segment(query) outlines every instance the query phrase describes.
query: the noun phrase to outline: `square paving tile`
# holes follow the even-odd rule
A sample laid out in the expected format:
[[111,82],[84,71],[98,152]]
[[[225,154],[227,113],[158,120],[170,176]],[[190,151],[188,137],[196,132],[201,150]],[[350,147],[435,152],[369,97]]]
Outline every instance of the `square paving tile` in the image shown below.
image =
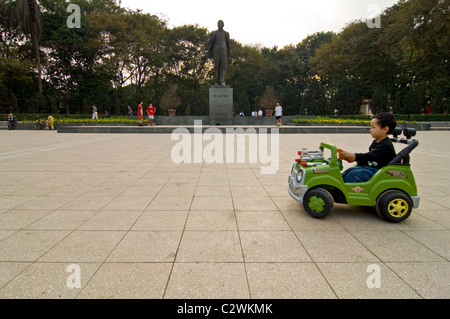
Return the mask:
[[172,266],[170,263],[105,263],[100,268],[95,275],[83,289],[77,298],[85,299],[162,299],[163,295]]
[[0,289],[22,272],[26,268],[31,265],[31,263],[19,262],[0,262]]
[[109,262],[173,262],[175,258],[181,235],[181,232],[175,231],[129,231],[109,256],[107,260]]
[[237,231],[237,228],[235,214],[233,210],[228,210],[222,211],[216,210],[209,211],[191,211],[188,218],[185,229],[189,231],[196,230],[232,230]]
[[43,185],[39,185],[37,188],[36,185],[29,185],[27,186],[9,186],[3,187],[3,188],[0,192],[0,194],[4,195],[23,196],[21,195],[34,196],[39,196],[48,195],[59,196],[55,194],[54,194],[59,188],[59,186]]
[[214,197],[230,197],[231,195],[227,180],[225,180],[225,185],[214,185],[202,186],[198,185],[195,191],[195,196],[198,197],[206,196],[207,197],[213,196]]
[[63,196],[51,196],[45,195],[47,196],[40,196],[20,206],[16,207],[18,209],[24,209],[43,210],[49,212],[59,208],[70,201],[74,199],[74,197]]
[[384,262],[396,262],[407,261],[411,262],[422,261],[443,261],[443,258],[431,250],[405,234],[399,231],[352,231],[351,233],[366,247]]
[[87,185],[74,185],[72,184],[68,186],[59,186],[54,190],[50,193],[54,196],[67,197],[71,198],[72,196],[78,197],[82,195],[86,194],[95,186]]
[[290,227],[284,218],[282,214],[278,211],[258,211],[236,211],[236,216],[238,224],[239,230],[290,230]]
[[9,195],[7,196],[1,196],[0,199],[0,209],[5,210],[12,209],[25,204],[30,201],[37,198],[39,196],[19,196],[21,195],[15,196]]
[[279,210],[295,210],[300,208],[300,207],[299,203],[298,203],[289,196],[285,195],[286,196],[271,196],[271,199]]
[[251,197],[233,197],[233,201],[235,210],[242,210],[246,211],[251,210],[255,210],[259,211],[264,210],[277,210],[277,208],[271,198],[267,196],[255,196]]
[[193,200],[191,207],[191,210],[202,211],[207,210],[205,211],[218,210],[222,211],[225,210],[233,210],[233,205],[232,198],[230,197],[205,197],[201,196],[203,197],[194,197]]
[[177,210],[189,210],[191,206],[192,200],[194,198],[187,196],[189,197],[183,196],[179,196],[179,194],[175,194],[172,196],[159,196],[155,197],[147,209],[150,210],[166,211]]
[[18,231],[16,230],[1,230],[0,228],[0,241],[1,241],[10,236],[16,233]]
[[174,196],[175,193],[176,195],[177,196],[183,196],[190,197],[194,196],[195,191],[195,187],[191,186],[193,185],[172,186],[171,187],[170,184],[161,188],[158,194],[158,196],[162,196],[167,197]]
[[183,230],[186,224],[187,217],[189,212],[181,210],[177,211],[159,211],[145,210],[140,216],[133,226],[131,230],[159,230],[163,231],[178,230]]
[[376,262],[380,260],[346,231],[300,231],[295,232],[308,253],[315,262],[365,262]]
[[82,224],[94,215],[97,211],[66,211],[58,210],[45,216],[25,228],[28,230],[75,230]]
[[128,186],[130,187],[125,187],[121,193],[120,194],[121,197],[125,196],[126,197],[138,197],[151,198],[153,199],[155,195],[159,192],[161,188],[159,187],[154,187],[132,186]]
[[[199,179],[198,182],[197,187],[205,187],[212,186],[212,192],[215,192],[213,193],[209,193],[210,197],[211,196],[217,195],[217,191],[218,192],[220,192],[220,188],[219,189],[216,187],[221,187],[224,190],[229,190],[229,182],[226,174],[220,174],[216,175],[212,174],[202,174]],[[218,194],[218,195],[222,195],[223,194]]]
[[69,234],[69,231],[19,231],[0,242],[0,261],[11,261],[15,262],[19,261],[28,262],[32,262],[36,260]]
[[90,262],[104,262],[109,255],[126,233],[123,231],[75,231],[65,238],[40,258],[39,262],[56,262],[67,263]]
[[406,234],[416,240],[420,243],[427,247],[434,252],[446,259],[450,261],[450,230],[438,231],[424,231],[419,230],[415,231],[405,231]]
[[109,210],[130,211],[134,210],[137,211],[141,211],[145,210],[153,199],[153,196],[144,196],[140,197],[134,196],[133,197],[129,196],[119,196],[115,198],[102,209],[105,210]]
[[[80,292],[81,288],[76,288],[71,283],[71,276],[75,273],[71,271],[70,264],[58,263],[34,263],[11,281],[4,288],[0,290],[0,298],[40,299],[74,299]],[[87,283],[101,264],[90,263],[86,264],[77,264],[79,268],[80,281],[81,287]]]
[[83,195],[78,197],[59,208],[61,210],[99,210],[103,208],[114,199],[114,197],[92,196],[87,196]]
[[[317,265],[329,284],[340,299],[393,299],[420,298],[420,296],[406,283],[400,278],[390,269],[381,263],[319,263]],[[379,278],[377,273],[375,272],[379,270]]]
[[298,239],[292,231],[240,231],[240,237],[242,242],[242,246],[244,254],[244,260],[247,262],[311,262],[311,258],[310,258]]
[[185,231],[183,235],[175,262],[243,262],[242,252],[239,241],[239,237],[237,231]]
[[425,218],[426,218],[438,224],[443,226],[448,229],[450,229],[450,214],[446,211],[421,211],[419,214]]
[[255,299],[304,299],[334,299],[336,297],[331,288],[314,263],[247,263],[246,265],[251,295]]
[[[426,218],[426,214],[413,213],[408,219],[401,223],[395,224],[394,227],[399,230],[405,231],[412,230],[423,230],[427,231],[440,230],[448,230],[449,228],[442,224],[437,220],[435,221],[427,217]],[[433,212],[433,216],[439,216],[438,212]]]
[[18,210],[14,209],[6,212],[0,215],[0,229],[7,230],[18,230],[24,228],[47,215],[50,214],[50,211],[30,210]]
[[261,196],[266,196],[268,195],[266,191],[263,187],[257,184],[255,185],[234,185],[230,186],[231,192],[233,197],[242,197]]
[[[125,191],[128,187],[124,186],[119,186],[115,184],[111,184],[107,183],[109,184],[104,184],[92,187],[89,191],[89,195],[92,196],[103,196],[114,197],[118,196]],[[136,196],[138,195],[133,195]]]
[[321,219],[317,219],[310,216],[307,212],[302,209],[296,210],[279,210],[289,225],[294,231],[307,230],[345,230],[331,215],[329,218]]
[[129,230],[140,216],[142,212],[140,211],[123,211],[119,210],[113,211],[105,210],[101,210],[94,215],[90,218],[77,229],[80,230]]
[[419,293],[422,298],[431,299],[450,299],[450,281],[447,279],[450,278],[450,264],[447,262],[414,262],[412,263],[388,263],[387,265],[405,281],[409,285]]
[[250,298],[245,271],[243,263],[175,263],[170,279],[165,296],[166,299],[246,299]]

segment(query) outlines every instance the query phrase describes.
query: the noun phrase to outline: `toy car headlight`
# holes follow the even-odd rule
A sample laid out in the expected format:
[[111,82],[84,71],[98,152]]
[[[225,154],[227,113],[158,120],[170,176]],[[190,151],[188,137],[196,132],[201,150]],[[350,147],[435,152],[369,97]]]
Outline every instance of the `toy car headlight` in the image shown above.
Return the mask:
[[297,163],[292,167],[291,174],[291,178],[299,183],[303,180],[304,175],[305,171],[302,169],[298,163]]
[[303,178],[303,170],[300,169],[297,174],[296,179],[299,184],[302,180]]

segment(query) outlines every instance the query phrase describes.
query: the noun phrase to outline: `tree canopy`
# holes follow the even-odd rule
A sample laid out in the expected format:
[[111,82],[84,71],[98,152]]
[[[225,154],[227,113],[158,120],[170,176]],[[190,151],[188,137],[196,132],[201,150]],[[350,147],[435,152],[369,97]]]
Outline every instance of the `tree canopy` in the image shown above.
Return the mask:
[[[209,31],[195,24],[169,28],[165,20],[153,14],[121,8],[120,2],[112,0],[74,0],[70,2],[80,8],[79,27],[73,27],[68,22],[68,3],[64,0],[7,0],[0,3],[0,113],[7,113],[11,108],[18,113],[36,112],[87,113],[93,104],[102,112],[107,111],[112,114],[126,114],[128,106],[136,107],[140,102],[158,104],[167,101],[168,92],[177,99],[178,114],[205,115],[208,111],[208,88],[213,82],[213,64],[206,56]],[[449,70],[449,9],[447,0],[401,0],[381,14],[379,28],[360,20],[351,22],[338,33],[318,32],[282,48],[270,48],[247,45],[231,40],[233,55],[229,66],[227,83],[234,88],[234,101],[236,114],[243,110],[247,116],[252,109],[267,108],[268,92],[282,104],[285,114],[311,114],[315,115],[356,114],[363,99],[373,99],[374,110],[392,110],[398,113],[421,113],[427,102],[431,103],[433,113],[448,112],[450,91]],[[158,108],[158,112],[165,112],[167,108]]]

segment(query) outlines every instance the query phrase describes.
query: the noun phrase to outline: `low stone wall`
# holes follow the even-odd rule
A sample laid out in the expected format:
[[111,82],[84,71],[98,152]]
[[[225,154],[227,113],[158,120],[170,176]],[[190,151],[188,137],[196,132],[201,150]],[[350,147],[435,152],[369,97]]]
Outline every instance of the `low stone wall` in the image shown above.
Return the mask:
[[[202,121],[202,125],[209,125],[209,117],[207,116],[155,116],[155,121],[153,122],[157,125],[175,125],[179,126],[188,125],[194,125],[194,121],[200,120]],[[145,124],[147,120],[144,116],[144,122]],[[136,120],[137,122],[137,118],[136,116]]]
[[[210,120],[208,116],[155,116],[154,124],[159,125],[178,125],[183,126],[194,125],[194,121],[201,120],[203,125],[210,125]],[[239,126],[243,126],[276,125],[276,117],[271,117],[264,116],[262,117],[242,116],[240,117],[233,117],[233,125]],[[287,124],[290,123],[293,116],[283,116],[283,124]],[[134,119],[137,123],[138,120],[136,116],[130,118]],[[148,118],[144,117],[144,122],[145,124]],[[218,124],[224,125],[223,123],[213,123]]]

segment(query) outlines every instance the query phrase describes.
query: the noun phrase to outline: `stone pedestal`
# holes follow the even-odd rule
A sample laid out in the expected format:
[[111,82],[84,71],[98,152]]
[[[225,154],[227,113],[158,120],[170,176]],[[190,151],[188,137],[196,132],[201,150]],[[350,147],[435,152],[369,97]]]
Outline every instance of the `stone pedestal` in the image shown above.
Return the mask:
[[233,125],[233,88],[230,86],[210,86],[209,93],[209,115],[210,125]]

